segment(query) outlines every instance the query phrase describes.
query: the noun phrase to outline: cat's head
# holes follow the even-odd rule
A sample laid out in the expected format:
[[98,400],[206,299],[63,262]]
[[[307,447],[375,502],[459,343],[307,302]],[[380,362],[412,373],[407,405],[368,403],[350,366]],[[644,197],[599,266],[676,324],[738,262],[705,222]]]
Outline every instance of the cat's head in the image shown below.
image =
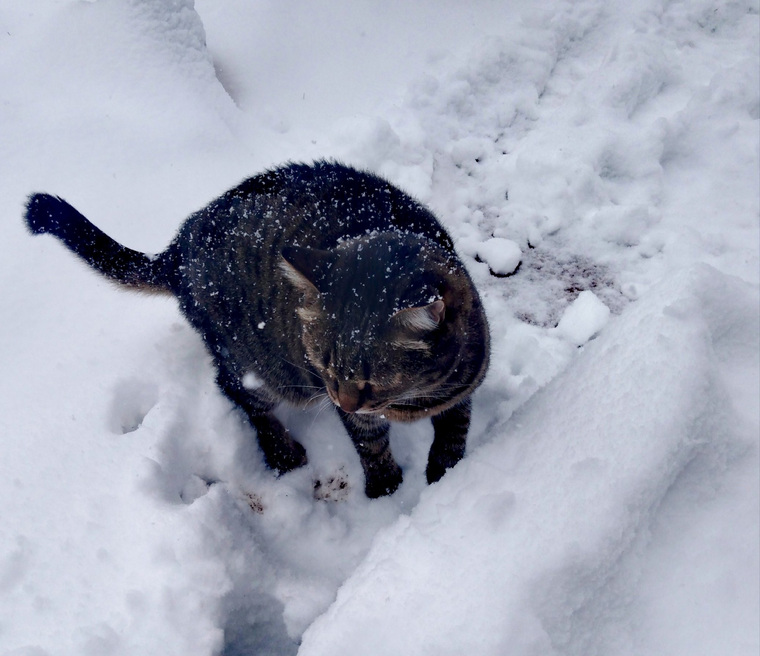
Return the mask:
[[382,233],[348,241],[329,251],[292,246],[283,250],[283,271],[302,296],[297,314],[301,323],[302,339],[309,364],[321,376],[331,400],[346,412],[384,414],[392,418],[429,404],[430,398],[443,393],[441,388],[459,354],[456,320],[461,305],[451,281],[461,265],[432,241],[414,236],[395,233]]

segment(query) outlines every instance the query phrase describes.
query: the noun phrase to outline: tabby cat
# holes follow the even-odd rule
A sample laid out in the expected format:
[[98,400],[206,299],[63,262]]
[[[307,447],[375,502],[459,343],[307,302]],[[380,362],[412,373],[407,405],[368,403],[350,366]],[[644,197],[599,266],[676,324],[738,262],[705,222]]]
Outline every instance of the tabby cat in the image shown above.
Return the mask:
[[255,429],[267,465],[281,474],[307,463],[306,452],[271,412],[280,401],[303,406],[329,396],[358,452],[365,475],[365,492],[371,499],[394,492],[402,481],[402,473],[389,450],[389,422],[431,418],[435,433],[426,472],[428,482],[434,482],[463,457],[470,418],[470,397],[485,375],[489,356],[489,329],[478,293],[454,250],[452,240],[430,211],[382,178],[335,163],[321,161],[312,165],[292,164],[249,178],[188,218],[167,250],[151,257],[117,244],[61,198],[42,193],[30,196],[25,219],[32,233],[51,233],[102,275],[128,288],[174,295],[188,320],[202,336],[214,360],[219,388],[244,411]]

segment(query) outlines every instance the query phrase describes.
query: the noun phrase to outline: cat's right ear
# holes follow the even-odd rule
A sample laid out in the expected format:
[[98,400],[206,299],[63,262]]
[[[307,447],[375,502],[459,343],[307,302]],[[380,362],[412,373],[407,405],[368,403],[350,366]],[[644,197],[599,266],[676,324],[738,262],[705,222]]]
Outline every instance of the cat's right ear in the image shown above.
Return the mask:
[[424,333],[429,332],[439,327],[444,320],[445,316],[446,306],[443,300],[438,299],[425,306],[409,308],[398,311],[392,316],[391,320],[395,322],[400,326],[408,330],[419,333]]
[[286,277],[299,289],[305,292],[319,292],[318,285],[324,274],[331,264],[331,255],[329,251],[296,246],[287,246],[282,249],[280,266]]

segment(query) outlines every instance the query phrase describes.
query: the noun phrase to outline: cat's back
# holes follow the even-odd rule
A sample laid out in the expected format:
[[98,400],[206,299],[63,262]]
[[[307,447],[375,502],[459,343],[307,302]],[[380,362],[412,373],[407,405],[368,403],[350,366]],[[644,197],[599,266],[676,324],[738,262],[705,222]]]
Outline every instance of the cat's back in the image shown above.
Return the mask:
[[292,164],[266,172],[246,180],[191,217],[178,235],[178,240],[197,244],[203,247],[236,240],[248,240],[252,249],[275,253],[288,243],[319,248],[333,248],[339,240],[381,231],[394,230],[420,235],[434,240],[447,250],[453,252],[451,240],[431,212],[411,197],[378,176],[334,162],[321,161],[313,164]]
[[166,253],[175,272],[172,287],[186,316],[196,326],[212,348],[252,349],[250,353],[239,355],[240,359],[292,359],[301,349],[298,333],[290,328],[300,295],[283,277],[281,252],[288,245],[330,250],[345,239],[390,231],[427,237],[453,255],[454,249],[449,236],[430,211],[382,178],[333,162],[322,161],[310,165],[290,164],[247,179],[188,218]]

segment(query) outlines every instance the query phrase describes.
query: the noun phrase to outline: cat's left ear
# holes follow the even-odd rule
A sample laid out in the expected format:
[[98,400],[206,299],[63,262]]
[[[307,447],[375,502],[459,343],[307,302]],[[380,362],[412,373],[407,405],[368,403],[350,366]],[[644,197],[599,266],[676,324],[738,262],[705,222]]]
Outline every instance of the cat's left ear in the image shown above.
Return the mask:
[[324,274],[331,264],[332,258],[330,251],[296,246],[287,246],[282,249],[282,259],[280,266],[286,276],[295,286],[304,291],[318,291],[318,284]]
[[438,299],[425,306],[409,308],[401,310],[395,313],[391,320],[395,322],[402,327],[414,332],[423,333],[429,332],[439,327],[443,322],[445,318],[446,305],[442,299]]

